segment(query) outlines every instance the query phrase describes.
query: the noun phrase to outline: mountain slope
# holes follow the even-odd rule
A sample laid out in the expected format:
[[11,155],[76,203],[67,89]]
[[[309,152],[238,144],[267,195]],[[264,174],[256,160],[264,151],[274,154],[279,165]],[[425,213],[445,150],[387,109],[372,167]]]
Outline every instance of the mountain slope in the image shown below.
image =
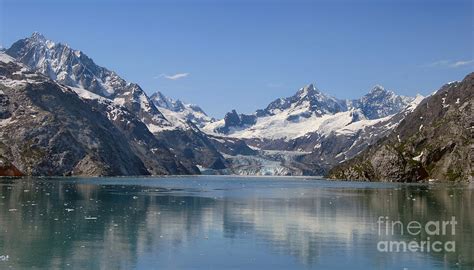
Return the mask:
[[[211,142],[201,139],[207,136],[196,128],[194,124],[188,123],[186,119],[178,118],[167,119],[154,104],[148,96],[139,85],[127,82],[114,72],[95,64],[93,60],[82,52],[71,48],[67,45],[53,42],[36,32],[31,37],[20,40],[15,43],[5,52],[29,67],[60,83],[76,89],[83,89],[78,91],[85,98],[111,102],[116,106],[123,107],[139,121],[146,125],[147,129],[157,137],[163,145],[177,156],[182,158],[181,162],[191,169],[195,165],[210,167],[214,164],[225,163],[223,156],[219,153]],[[192,154],[182,155],[184,149]],[[190,171],[198,172],[196,168]],[[151,150],[154,146],[148,146]]]
[[153,104],[144,91],[136,84],[127,82],[114,72],[102,67],[96,65],[92,59],[82,52],[71,48],[67,45],[49,40],[39,33],[34,32],[31,37],[19,40],[6,50],[6,53],[29,67],[62,84],[73,87],[85,89],[95,94],[112,100],[116,103],[125,107],[131,112],[141,119],[147,125],[151,132],[158,132],[164,129],[174,129],[175,125],[166,119]]
[[[140,136],[154,139],[153,135],[125,109],[119,110],[111,104],[85,99],[79,96],[75,90],[61,85],[38,73],[33,72],[7,55],[0,53],[0,166],[0,172],[11,175],[8,170],[27,175],[135,175],[162,174],[189,174],[191,171],[184,167],[167,148],[162,146],[155,138],[156,154],[141,148],[135,140],[139,137],[129,135],[141,127]],[[127,124],[128,128],[121,129],[118,125]],[[102,107],[111,107],[108,111]]]
[[332,178],[354,180],[401,181],[411,182],[428,179],[451,180],[473,180],[474,148],[474,73],[470,73],[463,81],[445,85],[433,95],[423,100],[420,104],[412,113],[408,114],[396,129],[387,138],[383,139],[355,158],[332,169],[328,176]]

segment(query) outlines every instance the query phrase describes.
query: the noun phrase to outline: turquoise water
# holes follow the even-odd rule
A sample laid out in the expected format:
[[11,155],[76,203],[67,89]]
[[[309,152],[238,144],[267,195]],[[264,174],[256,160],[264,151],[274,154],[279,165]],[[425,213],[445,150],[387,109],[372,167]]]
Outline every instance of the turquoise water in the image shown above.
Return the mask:
[[[422,184],[418,185],[371,183],[337,182],[307,178],[235,177],[202,176],[196,177],[138,178],[50,178],[0,179],[0,269],[88,269],[348,269],[474,269],[474,199],[472,186],[462,185]],[[453,215],[457,222],[455,234],[428,236],[425,232],[417,236],[401,234],[399,229],[389,236],[379,234],[380,227],[377,222],[380,216],[406,223],[415,221],[425,224],[430,221],[450,220]],[[432,241],[455,242],[455,251],[427,252],[383,252],[378,249],[378,243],[385,240],[408,241],[423,241],[429,236]]]

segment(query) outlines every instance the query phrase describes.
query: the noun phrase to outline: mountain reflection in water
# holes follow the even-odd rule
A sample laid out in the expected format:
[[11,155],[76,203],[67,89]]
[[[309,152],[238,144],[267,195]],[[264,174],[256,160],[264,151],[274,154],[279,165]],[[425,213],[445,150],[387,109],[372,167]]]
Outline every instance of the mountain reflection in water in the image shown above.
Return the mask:
[[[0,261],[0,268],[39,268],[43,269],[66,268],[116,269],[183,268],[254,268],[293,269],[297,268],[354,269],[444,269],[463,267],[471,270],[474,265],[474,243],[473,188],[465,185],[420,184],[416,185],[338,182],[299,178],[201,177],[135,178],[46,178],[0,179],[0,255],[8,255],[8,261]],[[456,241],[456,253],[433,252],[429,253],[385,253],[377,251],[377,243],[380,239],[376,223],[379,216],[385,216],[408,223],[413,220],[423,223],[432,220],[448,220],[454,215],[458,223],[455,236],[432,236],[431,240]],[[395,240],[411,240],[418,237],[394,235]]]

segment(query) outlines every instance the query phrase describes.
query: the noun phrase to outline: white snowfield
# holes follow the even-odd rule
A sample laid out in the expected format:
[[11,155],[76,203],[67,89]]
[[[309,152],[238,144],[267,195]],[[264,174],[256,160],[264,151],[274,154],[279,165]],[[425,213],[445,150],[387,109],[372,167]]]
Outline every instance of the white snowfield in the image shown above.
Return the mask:
[[167,120],[174,124],[175,127],[186,128],[188,127],[187,122],[186,124],[187,114],[184,112],[176,112],[163,108],[158,108],[163,115],[164,115]]
[[200,108],[196,105],[184,102],[165,96],[161,92],[157,92],[151,96],[151,99],[154,104],[167,119],[172,122],[183,122],[190,121],[199,127],[203,127],[205,125],[215,121],[212,117],[210,117]]
[[[308,103],[304,103],[299,106],[289,108],[274,115],[262,117],[258,117],[255,125],[249,126],[242,128],[231,128],[230,131],[226,136],[245,139],[253,138],[274,140],[279,139],[290,140],[305,136],[310,133],[317,133],[321,135],[328,135],[333,132],[337,134],[348,134],[355,133],[365,128],[387,121],[395,115],[391,115],[377,119],[367,119],[359,109],[353,109],[348,111],[331,114],[328,113],[318,117],[314,112],[308,117],[300,116],[306,112],[310,112]],[[225,125],[224,120],[220,120],[204,126],[203,130],[208,133],[223,136],[222,134],[217,134],[216,129]],[[407,106],[407,110],[413,111],[423,98],[419,95]],[[291,116],[299,116],[295,120],[287,120]]]
[[0,52],[0,62],[7,63],[13,62],[15,60],[10,56],[8,55],[3,52]]
[[[98,95],[87,90],[82,88],[74,87],[68,87],[70,88],[79,95],[82,99],[95,100],[103,104],[108,105],[108,114],[110,120],[116,120],[118,115],[128,113],[124,105],[123,98],[119,98],[111,99]],[[151,133],[156,133],[161,132],[166,130],[183,129],[188,129],[189,127],[183,120],[175,118],[169,118],[165,116],[169,123],[164,123],[164,125],[157,125],[152,123],[148,123],[142,120],[147,126],[147,127]],[[145,112],[150,110],[150,106],[146,97],[143,94],[140,99],[140,104]],[[162,119],[155,119],[153,122],[159,121]]]
[[76,87],[68,87],[78,94],[82,99],[92,100],[96,100],[100,102],[105,104],[109,104],[109,102],[113,102],[113,101],[107,98],[101,96],[82,88]]
[[413,112],[416,108],[425,98],[425,97],[419,94],[417,94],[414,100],[409,104],[405,110],[405,111],[409,112]]

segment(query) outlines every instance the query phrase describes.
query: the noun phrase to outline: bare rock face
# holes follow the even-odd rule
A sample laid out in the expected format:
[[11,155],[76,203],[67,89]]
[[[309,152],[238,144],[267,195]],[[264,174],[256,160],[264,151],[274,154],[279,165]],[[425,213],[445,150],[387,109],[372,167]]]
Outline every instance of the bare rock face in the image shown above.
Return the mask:
[[[156,138],[172,148],[169,150],[184,164],[189,167],[197,164],[198,165],[206,168],[217,169],[224,169],[228,166],[226,160],[214,146],[207,136],[195,127],[184,131],[180,130],[174,130],[164,131],[158,134],[155,134]],[[200,173],[197,169],[194,173]],[[193,126],[189,121],[189,125]]]
[[229,132],[231,128],[239,128],[243,127],[250,126],[256,123],[257,117],[254,115],[237,114],[236,110],[232,110],[232,112],[227,113],[224,118],[224,121],[225,125],[217,129],[218,132],[221,133],[225,134]]
[[232,156],[240,155],[249,156],[253,156],[258,154],[259,152],[249,147],[243,140],[239,139],[232,138],[219,136],[215,136],[209,135],[208,138],[215,146],[218,151],[224,154]]
[[13,177],[22,176],[25,175],[20,171],[10,162],[4,158],[0,156],[0,176],[9,176]]
[[337,179],[409,182],[433,179],[452,181],[473,179],[474,149],[474,73],[470,73],[462,82],[456,82],[445,85],[437,92],[424,100],[412,113],[408,114],[396,129],[387,137],[383,139],[357,157],[334,168],[329,172],[329,177]]
[[404,170],[405,166],[403,156],[398,153],[394,151],[388,147],[384,146],[378,151],[377,151],[370,161],[370,165],[374,168],[374,173],[382,179],[386,179],[388,181],[396,181],[396,180],[404,177]]

